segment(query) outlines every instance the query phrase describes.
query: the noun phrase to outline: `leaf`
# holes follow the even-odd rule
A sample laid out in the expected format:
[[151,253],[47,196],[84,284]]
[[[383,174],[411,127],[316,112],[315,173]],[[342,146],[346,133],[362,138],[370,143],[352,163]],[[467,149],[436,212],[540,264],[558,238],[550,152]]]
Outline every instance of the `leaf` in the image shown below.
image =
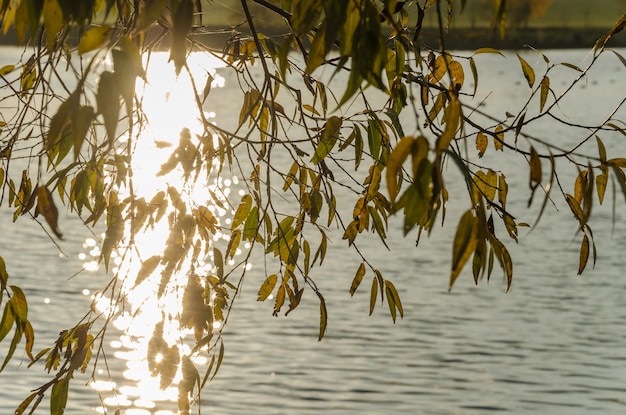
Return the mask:
[[402,319],[404,316],[403,309],[400,297],[395,287],[391,281],[385,279],[384,283],[386,295],[388,303],[394,324],[395,324],[396,320],[396,309]]
[[7,75],[15,69],[15,65],[6,65],[0,68],[0,76],[5,76]]
[[388,157],[386,169],[386,179],[389,196],[389,200],[392,204],[395,202],[398,191],[398,178],[404,162],[410,153],[416,138],[410,136],[406,136],[401,139]]
[[55,235],[60,239],[64,238],[58,227],[58,217],[59,215],[51,193],[47,187],[43,186],[39,186],[37,190],[37,198],[38,202],[37,207],[37,213],[43,215],[46,221]]
[[504,57],[504,54],[500,51],[499,50],[494,48],[484,47],[485,48],[480,48],[474,51],[474,55],[483,54],[485,53],[498,54]]
[[268,276],[263,283],[259,289],[258,294],[257,301],[265,301],[270,295],[273,291],[277,282],[278,277],[277,274],[273,274]]
[[602,172],[604,173],[602,173],[596,177],[596,188],[599,200],[599,203],[602,204],[603,202],[604,197],[608,181],[608,173],[607,173]]
[[365,264],[361,263],[354,277],[349,291],[351,296],[353,296],[361,283],[363,278],[365,274]]
[[328,120],[322,133],[322,136],[317,146],[314,154],[311,160],[312,163],[317,164],[321,162],[330,152],[333,148],[339,136],[340,129],[342,124],[342,118],[335,116],[331,116]]
[[176,74],[179,75],[181,70],[185,63],[187,51],[186,46],[186,40],[188,33],[192,30],[193,16],[193,5],[192,0],[181,0],[173,14],[173,24],[170,51],[170,56],[169,60],[174,62]]
[[143,261],[140,269],[137,274],[135,282],[135,286],[139,285],[155,271],[157,267],[161,262],[161,255],[154,255],[147,259],[148,260]]
[[547,99],[550,89],[550,80],[548,76],[544,76],[541,82],[540,87],[541,87],[540,92],[540,112],[542,112],[545,105],[547,101]]
[[499,125],[495,128],[494,133],[494,146],[497,152],[498,151],[503,151],[504,149],[504,136],[503,129],[504,129],[502,125]]
[[477,134],[476,141],[476,149],[479,151],[478,156],[481,157],[484,155],[488,145],[488,138],[482,131]]
[[56,41],[57,34],[62,31],[65,25],[64,22],[64,18],[62,8],[57,0],[45,0],[43,8],[43,23],[46,34],[46,44],[48,51],[52,51]]
[[477,90],[478,84],[478,74],[476,66],[474,59],[470,57],[469,60],[470,68],[472,73],[474,85],[473,95],[475,95]]
[[517,56],[521,64],[524,76],[525,77],[527,81],[529,86],[532,88],[534,84],[535,80],[535,75],[534,71],[527,61],[522,58],[518,53]]
[[530,177],[529,184],[531,191],[531,195],[528,202],[528,206],[530,206],[534,195],[535,191],[540,184],[542,179],[542,168],[541,164],[540,159],[537,152],[534,147],[531,147],[530,156]]
[[437,140],[436,146],[437,154],[441,154],[445,150],[446,150],[454,138],[461,119],[461,107],[457,97],[452,94],[444,115],[445,127],[441,135]]
[[327,327],[327,310],[325,300],[319,291],[316,292],[320,302],[319,306],[320,310],[320,325],[319,330],[318,341],[322,340],[325,334]]
[[242,198],[240,204],[237,209],[233,218],[231,229],[235,229],[245,221],[249,214],[252,208],[252,203],[253,201],[251,195],[245,194]]
[[5,304],[4,311],[2,317],[0,321],[0,341],[2,341],[10,331],[15,321],[14,310],[13,312],[11,301],[9,301]]
[[50,411],[51,415],[62,415],[64,414],[67,402],[69,386],[69,381],[67,377],[65,377],[60,379],[53,385],[50,398]]
[[78,160],[82,146],[95,115],[93,107],[89,106],[80,106],[72,120],[74,140],[73,146],[74,148],[74,160]]
[[580,250],[579,263],[578,271],[578,275],[582,274],[587,264],[589,256],[589,239],[586,233],[583,237]]
[[459,91],[463,85],[465,77],[462,65],[457,61],[454,60],[450,62],[449,69],[450,78],[452,79],[452,90]]
[[469,208],[462,216],[458,225],[453,244],[452,269],[450,278],[449,289],[452,289],[454,283],[458,277],[465,264],[475,249],[478,243],[477,230],[477,219],[474,215],[473,211]]
[[103,116],[105,128],[107,133],[109,145],[112,145],[114,140],[119,117],[120,103],[119,97],[120,95],[116,78],[112,72],[106,71],[101,74],[101,75],[97,91],[96,100],[98,113]]
[[79,54],[83,54],[101,47],[103,46],[108,39],[109,34],[113,27],[106,25],[104,26],[98,26],[93,28],[89,30],[82,36],[78,46],[78,50]]
[[168,0],[146,0],[140,10],[139,14],[137,18],[137,24],[135,30],[139,31],[143,31],[147,29],[156,21],[162,16],[165,11],[168,4]]
[[378,284],[377,277],[373,277],[372,284],[370,294],[370,300],[369,315],[371,316],[374,310],[378,294]]
[[22,415],[24,412],[30,405],[34,398],[38,396],[38,392],[34,392],[22,401],[15,411],[15,415]]

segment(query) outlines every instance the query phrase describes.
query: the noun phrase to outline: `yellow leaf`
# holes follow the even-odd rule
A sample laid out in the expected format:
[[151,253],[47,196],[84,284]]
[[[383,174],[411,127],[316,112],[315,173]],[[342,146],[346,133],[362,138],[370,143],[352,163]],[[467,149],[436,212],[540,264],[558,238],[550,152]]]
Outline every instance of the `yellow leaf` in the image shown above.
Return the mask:
[[43,8],[43,17],[44,21],[43,23],[46,33],[46,44],[49,51],[53,49],[58,33],[61,32],[64,26],[64,19],[63,12],[59,3],[57,0],[45,0]]
[[4,76],[8,74],[14,70],[15,69],[15,65],[6,65],[1,68],[0,69],[0,76]]
[[457,61],[452,60],[450,63],[449,70],[452,81],[452,89],[458,91],[463,85],[465,77],[464,76],[464,71],[462,65]]
[[258,294],[257,301],[263,301],[267,299],[273,291],[276,284],[278,278],[277,274],[273,274],[268,276],[263,283],[259,289]]
[[406,136],[401,139],[388,157],[386,169],[386,178],[389,195],[389,199],[392,204],[394,203],[398,192],[398,176],[402,168],[404,162],[410,153],[414,142],[415,142],[415,138],[411,136]]
[[108,40],[108,36],[112,28],[109,26],[99,26],[91,29],[86,32],[82,37],[79,43],[78,50],[79,54],[83,54],[87,52],[91,51],[100,47]]
[[548,76],[544,76],[541,82],[540,87],[541,85],[540,98],[540,111],[543,111],[550,89],[550,80]]
[[476,148],[479,152],[478,156],[481,157],[484,155],[488,145],[488,139],[486,135],[482,132],[477,133],[476,142]]
[[521,64],[524,76],[526,79],[531,89],[534,84],[535,80],[535,75],[534,71],[527,61],[522,58],[518,53],[517,56]]
[[577,201],[581,203],[586,189],[588,184],[587,183],[587,178],[588,170],[584,170],[579,173],[575,182],[574,191],[574,196]]
[[498,125],[495,129],[494,146],[496,150],[503,151],[504,149],[504,138],[503,127],[502,125]]
[[361,263],[357,271],[353,280],[349,291],[351,296],[353,296],[358,288],[365,274],[365,264]]
[[436,148],[438,154],[446,150],[454,138],[455,135],[461,120],[461,107],[457,97],[451,94],[449,103],[444,114],[445,127],[440,137],[438,138]]

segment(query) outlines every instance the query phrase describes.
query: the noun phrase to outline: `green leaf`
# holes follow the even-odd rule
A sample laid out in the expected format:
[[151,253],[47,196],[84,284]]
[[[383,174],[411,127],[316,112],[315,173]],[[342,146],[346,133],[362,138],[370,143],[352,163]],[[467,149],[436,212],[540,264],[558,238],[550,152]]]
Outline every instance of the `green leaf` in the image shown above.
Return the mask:
[[449,289],[452,289],[454,282],[458,277],[465,264],[475,249],[478,243],[477,230],[477,219],[471,209],[468,209],[462,216],[458,224],[453,245],[452,265],[452,269],[450,278]]
[[258,294],[257,301],[265,301],[270,295],[273,291],[277,282],[278,277],[277,274],[272,274],[267,277],[259,289]]
[[51,415],[62,415],[64,414],[67,402],[69,387],[69,381],[67,377],[59,379],[53,386],[50,398],[50,410]]
[[0,343],[10,331],[13,326],[15,319],[14,312],[11,305],[11,301],[9,301],[5,304],[4,311],[2,317],[0,321]]
[[333,148],[339,136],[340,129],[342,124],[342,118],[335,116],[331,116],[328,120],[322,133],[322,136],[313,156],[310,162],[317,164],[321,162],[330,152]]
[[531,88],[534,84],[535,80],[535,75],[534,71],[527,61],[522,58],[518,53],[517,56],[521,64],[524,76],[527,80],[528,84]]
[[120,106],[120,102],[119,98],[120,94],[116,78],[112,72],[106,71],[101,74],[98,86],[96,98],[98,113],[103,116],[105,128],[108,136],[108,141],[111,146],[114,141],[118,122]]
[[168,0],[146,0],[140,10],[137,20],[137,24],[135,28],[136,31],[143,31],[147,29],[162,16],[165,11],[168,4]]
[[19,406],[17,407],[15,411],[15,415],[22,415],[24,412],[30,405],[34,398],[38,396],[38,392],[34,392],[21,402]]
[[46,34],[46,46],[49,51],[53,50],[56,40],[57,34],[63,30],[64,26],[64,18],[62,8],[57,0],[45,0],[43,8],[43,21]]

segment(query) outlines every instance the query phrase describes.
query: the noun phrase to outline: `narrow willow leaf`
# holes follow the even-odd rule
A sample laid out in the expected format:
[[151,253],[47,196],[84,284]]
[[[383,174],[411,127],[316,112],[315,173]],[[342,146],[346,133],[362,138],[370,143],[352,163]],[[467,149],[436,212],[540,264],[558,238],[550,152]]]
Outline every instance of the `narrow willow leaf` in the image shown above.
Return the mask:
[[21,402],[19,406],[17,407],[15,411],[15,415],[22,415],[25,411],[30,405],[34,398],[38,396],[38,392],[34,392]]
[[59,214],[51,193],[47,187],[43,186],[39,186],[37,190],[37,198],[38,202],[37,207],[37,213],[43,216],[53,232],[59,239],[63,239],[63,236],[59,229],[58,222]]
[[342,124],[342,118],[335,116],[331,116],[328,120],[322,133],[322,136],[316,148],[315,153],[310,161],[315,164],[320,163],[330,152],[333,148],[339,136],[340,129]]
[[372,284],[370,294],[370,298],[369,315],[371,316],[373,312],[375,307],[378,294],[378,282],[376,277],[374,277],[372,281]]
[[402,168],[403,163],[411,152],[411,149],[415,141],[415,138],[411,136],[404,136],[397,144],[389,156],[387,161],[386,172],[386,179],[389,196],[389,201],[393,204],[398,193],[398,178]]
[[173,345],[168,349],[160,363],[160,372],[161,376],[159,384],[161,390],[165,390],[171,385],[173,381],[179,366],[180,360],[180,353],[179,349],[177,345]]
[[525,59],[523,59],[518,53],[517,56],[521,64],[524,76],[525,77],[527,81],[529,86],[532,88],[534,84],[535,80],[535,74],[533,69],[532,68]]
[[547,75],[543,77],[543,78],[540,85],[541,89],[540,90],[540,112],[542,112],[547,101],[548,96],[550,89],[550,79]]
[[[396,319],[396,309],[402,319],[404,315],[403,308],[400,297],[393,283],[389,280],[385,280],[384,282],[387,300],[390,308],[391,306],[392,302],[394,307],[393,311],[390,310],[395,325]],[[389,301],[390,298],[394,301]]]
[[268,276],[263,283],[259,289],[258,294],[257,301],[265,301],[270,295],[273,291],[277,282],[278,277],[277,274],[273,274]]
[[480,48],[474,51],[474,55],[483,54],[485,53],[498,54],[504,57],[504,54],[500,51],[499,50],[494,48],[484,47],[485,48]]
[[94,50],[103,46],[108,39],[109,34],[113,27],[105,25],[95,27],[87,31],[81,38],[78,46],[78,50],[79,54],[83,54],[90,51]]
[[577,71],[582,73],[583,71],[581,68],[573,64],[567,62],[563,62],[560,64],[569,68]]
[[139,31],[143,31],[147,29],[162,16],[168,4],[168,0],[148,0],[144,2],[143,6],[140,10],[139,15],[137,19],[137,24],[135,30]]
[[610,165],[621,168],[626,168],[626,158],[614,158],[607,160],[607,162]]
[[575,181],[574,190],[574,196],[579,203],[582,203],[583,197],[585,193],[588,186],[587,179],[588,174],[590,170],[582,170],[578,175]]
[[53,50],[56,40],[57,34],[63,30],[64,26],[64,18],[62,8],[57,0],[45,0],[43,8],[43,22],[46,34],[46,46],[49,51]]
[[319,304],[320,312],[320,317],[319,330],[318,341],[322,340],[325,334],[327,327],[327,310],[325,300],[321,293],[317,292],[318,297],[320,301],[320,306]]
[[139,270],[136,277],[135,286],[137,286],[140,284],[154,272],[161,261],[161,255],[155,255],[142,262],[141,268]]
[[11,301],[9,301],[5,304],[4,311],[2,317],[0,321],[0,343],[10,331],[13,326],[15,319],[14,312],[11,305]]
[[173,24],[171,40],[169,61],[173,61],[175,66],[175,71],[177,75],[179,74],[186,61],[187,48],[186,47],[186,38],[192,28],[193,20],[193,5],[192,0],[182,0],[173,4],[177,5],[176,9],[173,13]]
[[461,120],[461,107],[457,98],[452,94],[444,115],[445,127],[441,135],[437,140],[436,147],[438,155],[439,154],[446,150],[453,140]]
[[233,217],[231,229],[235,229],[245,221],[249,214],[252,208],[252,203],[253,201],[251,195],[246,194],[242,197],[241,202],[236,211]]
[[477,90],[478,84],[478,74],[476,66],[474,59],[470,57],[469,60],[470,68],[472,73],[473,79],[474,84],[473,95],[475,95]]
[[50,398],[50,411],[51,415],[62,415],[64,414],[67,402],[69,387],[69,381],[67,377],[64,377],[56,382],[53,386]]
[[365,268],[365,264],[361,263],[354,277],[349,291],[351,296],[353,296],[360,285],[365,274],[366,269]]
[[540,159],[538,154],[534,147],[531,147],[530,156],[530,174],[529,185],[531,190],[531,194],[528,202],[528,206],[532,205],[532,201],[535,191],[540,184],[542,179],[542,168]]
[[574,196],[573,196],[569,194],[565,194],[566,200],[572,212],[577,220],[582,224],[584,223],[584,214],[581,207],[579,203]]
[[214,265],[216,269],[216,274],[219,280],[223,282],[224,274],[224,260],[222,252],[216,247],[214,247],[213,252],[213,259]]
[[589,239],[586,233],[583,237],[580,250],[579,263],[578,271],[578,275],[582,274],[587,264],[589,256]]
[[98,113],[102,115],[104,120],[104,123],[110,145],[114,142],[118,121],[120,106],[118,83],[113,73],[108,71],[102,73],[98,86],[96,98]]
[[602,204],[604,199],[606,189],[608,182],[608,173],[607,173],[602,172],[604,173],[602,173],[596,177],[596,188],[599,200],[599,203]]
[[450,279],[449,288],[451,290],[455,282],[464,266],[476,247],[478,242],[477,231],[477,219],[474,215],[471,209],[463,214],[458,225],[453,245],[452,268]]

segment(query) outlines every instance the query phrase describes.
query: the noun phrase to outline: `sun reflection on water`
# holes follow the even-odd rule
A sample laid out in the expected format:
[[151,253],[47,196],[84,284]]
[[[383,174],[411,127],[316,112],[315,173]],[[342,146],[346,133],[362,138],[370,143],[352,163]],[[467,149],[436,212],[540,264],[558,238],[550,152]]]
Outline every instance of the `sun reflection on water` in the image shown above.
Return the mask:
[[[187,270],[182,269],[173,275],[167,289],[161,296],[157,295],[161,277],[158,271],[136,286],[134,277],[122,279],[123,302],[98,293],[93,294],[92,308],[106,316],[115,316],[111,323],[122,335],[109,343],[116,359],[107,361],[107,370],[100,367],[91,386],[101,396],[102,405],[95,410],[99,413],[120,409],[125,415],[175,415],[178,396],[177,382],[181,379],[180,369],[169,388],[161,389],[158,377],[152,376],[146,359],[149,341],[157,324],[163,320],[163,338],[169,345],[178,344],[182,356],[192,352],[180,339],[194,331],[181,329],[177,321],[181,311],[182,294],[187,284]],[[228,197],[231,186],[238,183],[236,176],[226,180],[211,178],[212,182],[184,183],[181,166],[165,175],[159,175],[160,168],[167,161],[183,135],[194,137],[204,133],[204,120],[212,120],[216,115],[211,112],[199,113],[189,75],[183,71],[177,78],[166,53],[152,53],[145,63],[147,82],[139,81],[136,89],[140,102],[139,106],[145,117],[137,137],[133,137],[132,148],[133,195],[137,198],[145,197],[147,201],[158,191],[171,186],[179,190],[189,204],[206,206],[218,219],[232,213],[216,205],[212,199],[213,195]],[[112,255],[113,271],[121,275],[136,276],[143,260],[162,253],[170,231],[168,222],[165,218],[145,232],[134,236],[138,257],[134,255]],[[224,80],[216,71],[222,62],[205,54],[192,54],[187,61],[195,79],[212,79],[212,87],[224,87]],[[87,239],[84,244],[87,253],[81,255],[86,270],[95,271],[100,265],[97,259],[100,252],[96,239]],[[201,367],[207,363],[207,357],[193,357],[194,365]],[[122,363],[125,367],[121,378],[111,378]],[[226,240],[227,236],[217,232],[214,237],[215,241]],[[210,272],[212,266],[209,257],[206,264],[199,263]],[[129,195],[123,195],[120,188],[120,199]],[[220,328],[217,322],[213,329]]]

